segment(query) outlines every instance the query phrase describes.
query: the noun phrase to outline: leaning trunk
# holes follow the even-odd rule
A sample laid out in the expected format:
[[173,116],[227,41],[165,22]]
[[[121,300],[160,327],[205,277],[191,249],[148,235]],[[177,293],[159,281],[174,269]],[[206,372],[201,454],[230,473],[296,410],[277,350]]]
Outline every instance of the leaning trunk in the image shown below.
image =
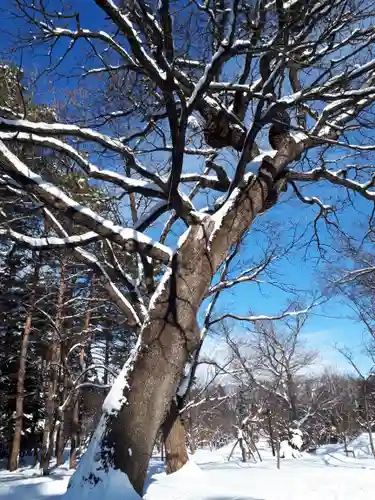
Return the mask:
[[131,492],[131,484],[141,496],[150,458],[157,434],[164,420],[182,376],[185,364],[200,342],[200,331],[196,319],[199,308],[207,292],[213,277],[232,246],[238,242],[258,214],[269,207],[268,195],[276,177],[287,164],[298,157],[305,147],[303,143],[296,144],[289,140],[273,159],[264,161],[260,171],[267,169],[267,175],[249,179],[248,185],[240,190],[234,190],[228,202],[214,216],[194,221],[178,251],[173,254],[168,268],[151,302],[146,321],[139,336],[137,346],[122,370],[104,403],[102,417],[88,449],[71,481],[66,498],[76,498],[78,494],[82,500],[91,497],[93,487],[98,496],[102,495],[115,500],[126,495],[125,491]]
[[21,440],[23,425],[24,393],[24,386],[26,371],[26,360],[27,354],[32,321],[32,316],[35,303],[36,291],[39,275],[40,264],[38,256],[33,255],[35,264],[34,271],[32,290],[30,301],[29,309],[27,313],[21,345],[19,371],[18,369],[17,382],[16,411],[15,418],[15,428],[13,438],[11,451],[9,459],[9,470],[13,471],[18,468]]
[[167,474],[175,472],[182,468],[188,461],[188,457],[186,445],[185,433],[185,429],[181,419],[176,401],[172,401],[170,410],[162,426],[163,439],[165,444],[166,456],[166,470]]

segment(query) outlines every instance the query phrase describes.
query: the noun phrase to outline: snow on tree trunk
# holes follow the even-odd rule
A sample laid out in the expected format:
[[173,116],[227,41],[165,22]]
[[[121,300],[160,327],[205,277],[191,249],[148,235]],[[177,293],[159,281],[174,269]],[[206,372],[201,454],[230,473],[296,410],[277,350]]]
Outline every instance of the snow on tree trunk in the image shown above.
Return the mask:
[[[118,435],[118,442],[111,443],[108,439],[112,430],[111,423],[117,417],[122,405],[128,405],[123,395],[125,390],[128,386],[127,381],[134,367],[134,363],[140,354],[141,338],[139,336],[138,342],[106,398],[103,404],[103,409],[100,421],[91,439],[87,450],[80,461],[77,470],[70,480],[64,500],[83,500],[87,499],[94,500],[139,500],[140,498],[130,482],[127,473],[116,466],[116,444],[122,445],[121,437]],[[129,459],[132,455],[132,448],[128,447],[127,452]],[[123,428],[124,433],[126,436],[126,428]]]
[[[129,490],[129,480],[137,492],[141,495],[155,439],[175,394],[189,356],[200,344],[200,330],[197,323],[197,313],[213,277],[230,249],[242,236],[257,215],[266,208],[269,187],[263,178],[250,177],[246,186],[241,189],[236,188],[227,201],[213,216],[205,216],[191,224],[180,247],[172,256],[166,272],[150,302],[148,315],[138,340],[137,348],[126,364],[106,399],[100,424],[88,451],[82,459],[71,481],[67,499],[93,500],[92,492],[93,488],[100,498],[124,499],[123,489]],[[289,141],[273,160],[274,176],[289,162],[305,148],[302,143],[296,144]],[[120,486],[116,494],[114,484]]]
[[167,474],[175,472],[182,468],[188,461],[188,455],[186,447],[186,442],[185,429],[180,416],[177,403],[173,400],[167,416],[162,426],[163,439],[165,444],[166,454],[166,468]]

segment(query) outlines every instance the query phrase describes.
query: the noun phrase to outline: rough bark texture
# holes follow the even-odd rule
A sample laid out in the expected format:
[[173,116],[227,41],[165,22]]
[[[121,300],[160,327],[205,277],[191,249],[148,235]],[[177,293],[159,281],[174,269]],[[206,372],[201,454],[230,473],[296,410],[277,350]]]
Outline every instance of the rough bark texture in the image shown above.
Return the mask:
[[272,171],[268,173],[268,180],[261,176],[251,178],[247,186],[233,194],[230,207],[224,212],[220,211],[213,218],[209,216],[190,228],[189,233],[178,252],[173,257],[168,275],[164,279],[150,309],[148,318],[141,332],[141,345],[123,391],[124,401],[120,409],[107,416],[106,427],[101,443],[102,452],[97,463],[92,464],[89,477],[83,477],[82,481],[94,484],[97,479],[95,472],[100,466],[105,470],[113,467],[126,473],[137,492],[142,494],[144,482],[155,439],[174,395],[188,357],[200,344],[200,333],[196,318],[198,310],[214,275],[230,248],[241,238],[256,216],[266,209],[270,185],[289,162],[297,158],[306,146],[301,143],[297,144],[287,140],[272,161]]
[[[184,245],[189,251],[175,257],[172,266],[172,271],[165,285],[165,289],[159,296],[142,333],[143,345],[129,379],[130,391],[125,390],[125,395],[129,404],[123,406],[118,414],[109,418],[106,440],[107,448],[114,448],[113,465],[127,473],[131,482],[138,493],[142,493],[144,481],[155,438],[175,393],[188,355],[199,344],[199,330],[196,320],[197,311],[209,283],[211,274],[211,268],[208,256],[204,251],[206,243],[203,233],[201,239],[196,237],[198,232],[203,232],[201,225],[192,229]],[[127,453],[130,448],[133,454]],[[199,258],[203,254],[205,258]]]
[[166,456],[166,471],[168,475],[179,470],[188,462],[188,456],[186,447],[185,430],[184,426],[182,422],[176,402],[173,400],[167,416],[162,426],[163,440],[165,444]]
[[24,392],[24,385],[26,373],[26,361],[28,348],[29,338],[31,330],[33,312],[35,304],[36,290],[39,277],[40,262],[39,257],[34,255],[34,259],[35,263],[32,289],[32,293],[30,299],[30,303],[26,318],[24,330],[21,343],[20,360],[19,368],[17,378],[16,415],[15,413],[15,428],[13,436],[12,447],[9,459],[9,470],[14,472],[18,467],[23,424]]

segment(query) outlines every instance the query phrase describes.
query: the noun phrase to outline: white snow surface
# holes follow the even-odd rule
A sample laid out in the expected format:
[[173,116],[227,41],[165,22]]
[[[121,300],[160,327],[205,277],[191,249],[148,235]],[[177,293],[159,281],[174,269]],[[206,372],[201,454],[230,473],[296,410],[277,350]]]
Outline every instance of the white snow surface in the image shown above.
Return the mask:
[[[354,451],[355,457],[346,457],[343,444],[327,445],[319,448],[315,454],[302,453],[300,459],[281,459],[281,469],[277,469],[275,460],[265,442],[261,441],[257,446],[264,461],[241,463],[239,446],[229,463],[228,459],[233,443],[217,450],[200,449],[190,458],[190,462],[179,472],[166,477],[163,464],[156,455],[151,461],[144,497],[145,500],[366,500],[372,499],[375,482],[375,460],[370,453],[368,436],[363,434],[348,444],[348,449]],[[71,472],[66,465],[56,469],[47,477],[41,477],[38,468],[24,468],[12,473],[0,470],[0,500],[66,500],[65,492]],[[105,490],[99,486],[91,489],[90,500],[139,500],[139,498],[126,482],[126,476],[119,471],[111,471],[111,484]],[[82,500],[80,494],[76,496],[67,495],[69,499]]]

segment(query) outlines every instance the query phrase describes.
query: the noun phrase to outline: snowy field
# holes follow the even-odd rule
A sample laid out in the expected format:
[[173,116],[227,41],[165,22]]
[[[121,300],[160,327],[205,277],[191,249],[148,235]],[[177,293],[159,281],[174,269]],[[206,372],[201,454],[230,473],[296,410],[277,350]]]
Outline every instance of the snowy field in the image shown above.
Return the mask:
[[[375,485],[375,459],[370,456],[367,435],[362,435],[349,445],[355,456],[346,457],[342,445],[331,445],[320,448],[314,455],[305,454],[301,459],[281,459],[281,469],[277,470],[275,460],[268,450],[259,447],[263,462],[242,464],[237,454],[229,463],[227,459],[231,446],[225,447],[215,451],[199,450],[186,467],[177,473],[167,477],[163,471],[163,465],[156,458],[152,460],[145,496],[145,500],[369,500],[374,497]],[[59,500],[66,489],[71,472],[62,467],[57,469],[47,478],[40,477],[36,469],[26,468],[13,473],[0,471],[0,500]]]

